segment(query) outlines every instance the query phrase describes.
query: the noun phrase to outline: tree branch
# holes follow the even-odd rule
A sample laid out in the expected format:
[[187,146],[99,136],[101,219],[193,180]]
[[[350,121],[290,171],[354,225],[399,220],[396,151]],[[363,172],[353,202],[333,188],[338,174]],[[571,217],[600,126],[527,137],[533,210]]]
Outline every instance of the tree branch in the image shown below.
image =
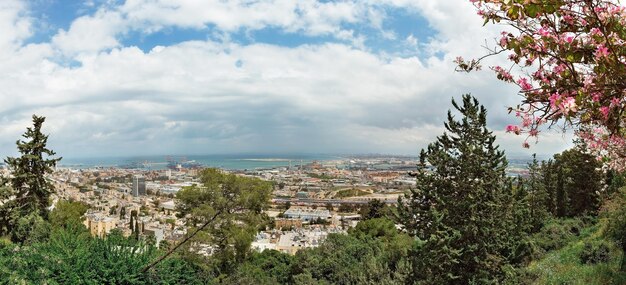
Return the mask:
[[213,216],[200,227],[195,230],[192,234],[188,236],[175,246],[166,253],[150,264],[142,269],[142,273],[145,273],[152,268],[165,259],[169,256],[181,246],[187,242],[203,229],[204,229],[216,219],[222,212],[222,210],[218,210]]

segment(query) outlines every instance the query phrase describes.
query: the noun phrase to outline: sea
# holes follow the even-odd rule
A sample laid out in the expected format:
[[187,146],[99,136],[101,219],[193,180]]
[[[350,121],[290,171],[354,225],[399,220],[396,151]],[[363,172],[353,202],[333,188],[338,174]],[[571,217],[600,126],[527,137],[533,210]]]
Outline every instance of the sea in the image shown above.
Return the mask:
[[118,157],[68,158],[63,158],[58,165],[60,167],[81,169],[92,168],[122,168],[152,170],[160,170],[167,169],[169,163],[193,164],[204,167],[213,167],[231,170],[244,170],[267,169],[292,166],[305,165],[315,161],[322,162],[345,160],[347,156],[317,154],[313,155],[309,154],[304,155],[263,155],[259,154],[249,155],[238,154],[236,155],[162,155]]
[[[277,155],[249,154],[236,154],[234,155],[161,155],[121,157],[63,158],[57,166],[64,168],[80,169],[97,168],[117,168],[151,170],[162,170],[167,169],[169,165],[175,165],[180,164],[185,167],[192,165],[200,167],[212,167],[230,170],[249,170],[272,169],[284,167],[304,165],[314,162],[319,162],[323,164],[331,164],[343,169],[354,159],[389,159],[411,161],[416,161],[416,157],[385,155],[341,155],[319,154]],[[508,172],[510,176],[515,176],[526,171],[530,158],[509,158]],[[369,165],[376,169],[383,170],[398,166],[384,164]]]

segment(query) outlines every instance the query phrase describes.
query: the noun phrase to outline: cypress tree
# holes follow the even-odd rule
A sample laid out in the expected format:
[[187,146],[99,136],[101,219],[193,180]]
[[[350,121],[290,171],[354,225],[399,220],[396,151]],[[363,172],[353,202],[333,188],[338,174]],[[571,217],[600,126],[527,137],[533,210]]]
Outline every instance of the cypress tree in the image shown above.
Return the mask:
[[4,160],[11,173],[11,177],[1,182],[8,187],[3,187],[0,196],[3,202],[0,211],[2,215],[2,231],[6,232],[10,231],[18,219],[31,215],[39,216],[44,219],[47,219],[48,208],[50,203],[50,197],[54,190],[54,186],[50,180],[45,176],[52,173],[57,163],[62,158],[50,158],[57,153],[47,148],[48,135],[44,135],[41,131],[42,126],[46,118],[33,115],[32,119],[33,123],[33,127],[28,127],[26,132],[22,135],[24,139],[16,142],[20,157],[8,157]]
[[130,224],[129,222],[130,228],[134,233],[134,215],[131,214],[130,219]]
[[509,203],[512,199],[511,184],[505,173],[507,162],[503,152],[495,144],[495,136],[486,127],[486,110],[476,99],[469,95],[464,95],[460,106],[452,99],[452,105],[463,117],[457,121],[450,110],[448,114],[448,120],[445,124],[446,132],[421,152],[416,176],[417,186],[400,201],[399,210],[401,222],[409,233],[417,238],[419,245],[413,255],[413,281],[423,281],[435,284],[450,283],[467,284],[473,282],[483,283],[496,281],[502,278],[501,266],[507,263],[505,255],[514,239],[508,231],[512,225]]
[[527,190],[525,198],[529,207],[530,222],[533,231],[538,231],[549,215],[548,208],[545,206],[549,204],[549,198],[546,185],[544,182],[545,180],[542,176],[544,173],[534,153],[532,162],[528,164],[529,174],[525,184]]

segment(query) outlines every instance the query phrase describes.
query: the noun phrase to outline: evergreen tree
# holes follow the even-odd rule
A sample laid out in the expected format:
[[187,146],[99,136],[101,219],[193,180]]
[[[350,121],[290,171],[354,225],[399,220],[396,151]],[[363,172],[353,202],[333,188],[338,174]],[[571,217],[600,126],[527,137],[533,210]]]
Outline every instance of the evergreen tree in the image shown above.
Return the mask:
[[46,220],[48,215],[48,209],[50,202],[50,196],[54,191],[54,185],[45,177],[52,172],[57,163],[62,158],[51,158],[56,153],[46,147],[48,135],[45,135],[40,131],[46,118],[33,115],[33,127],[28,127],[26,132],[23,135],[24,140],[19,140],[16,142],[20,157],[6,157],[5,162],[11,172],[11,177],[1,182],[8,187],[2,187],[0,192],[0,197],[3,201],[0,211],[2,217],[0,221],[1,225],[0,232],[5,233],[10,232],[17,223],[19,219],[27,216],[34,215],[39,216]]
[[551,158],[549,160],[541,162],[541,168],[540,166],[542,172],[543,184],[547,194],[546,203],[545,207],[550,214],[557,217],[556,196],[556,176],[554,162]]
[[417,237],[421,244],[414,254],[414,278],[432,283],[453,283],[466,284],[472,282],[489,282],[502,279],[501,267],[507,263],[505,255],[517,237],[512,236],[508,231],[512,223],[507,203],[511,200],[511,185],[505,173],[507,162],[503,152],[494,143],[496,138],[486,127],[486,110],[477,100],[469,95],[464,95],[461,107],[452,99],[453,107],[462,114],[461,120],[456,120],[449,110],[448,121],[445,125],[446,132],[421,152],[416,178],[417,184],[399,205],[399,214],[407,232]]
[[533,231],[539,230],[543,223],[549,215],[546,205],[548,205],[548,195],[544,178],[542,177],[544,173],[541,168],[541,166],[537,160],[534,153],[532,162],[528,164],[529,175],[525,182],[526,195],[525,199],[529,208],[529,213],[530,225]]
[[544,170],[544,176],[548,173],[554,173],[551,178],[555,181],[547,181],[544,185],[549,189],[548,193],[554,192],[554,204],[556,207],[555,212],[557,217],[570,217],[597,213],[600,203],[600,194],[603,190],[605,177],[601,170],[602,164],[591,155],[586,152],[585,146],[580,144],[575,147],[554,156],[554,161],[549,168]]
[[366,220],[384,217],[385,215],[386,208],[386,204],[380,200],[378,199],[374,199],[369,201],[368,202],[365,206],[361,208],[360,212],[362,219],[362,220]]
[[134,215],[131,214],[130,218],[130,222],[129,224],[131,231],[133,231],[134,234]]

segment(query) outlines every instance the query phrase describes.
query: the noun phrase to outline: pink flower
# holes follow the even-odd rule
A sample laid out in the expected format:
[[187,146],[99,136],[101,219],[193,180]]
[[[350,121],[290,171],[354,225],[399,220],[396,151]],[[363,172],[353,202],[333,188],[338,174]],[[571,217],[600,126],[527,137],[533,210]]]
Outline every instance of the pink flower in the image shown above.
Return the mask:
[[609,53],[608,48],[601,44],[602,45],[599,45],[595,53],[596,58],[600,58],[607,57]]
[[597,92],[593,94],[592,97],[593,102],[599,102],[602,94],[598,92]]
[[543,27],[541,28],[536,32],[541,36],[544,37],[546,37],[550,36],[550,32],[547,27]]
[[516,134],[517,135],[519,135],[521,131],[520,130],[519,126],[513,125],[507,125],[506,130],[507,133],[512,132]]
[[533,121],[527,114],[522,120],[522,126],[525,128],[529,127],[532,123]]
[[572,97],[568,97],[564,99],[560,106],[561,110],[566,114],[572,112],[577,112],[577,105],[574,98]]
[[573,42],[574,38],[572,35],[568,35],[566,36],[565,37],[565,41],[570,44]]
[[595,27],[590,30],[590,34],[595,36],[597,35],[601,35],[601,31],[597,28]]
[[525,141],[525,142],[522,143],[522,147],[524,148],[528,148],[526,149],[530,148],[530,147],[529,143]]
[[621,105],[620,104],[620,99],[615,97],[611,99],[611,104],[615,106]]
[[552,109],[555,109],[558,104],[557,104],[560,99],[561,95],[557,92],[554,92],[549,98],[550,105]]
[[527,78],[523,78],[523,77],[517,81],[518,85],[522,88],[523,91],[527,91],[532,89],[532,85],[528,82]]
[[497,78],[504,81],[511,82],[513,81],[513,76],[507,71],[501,67],[500,66],[496,66],[492,68],[498,75],[497,74]]
[[609,113],[610,109],[610,108],[606,106],[603,106],[599,108],[599,110],[603,116],[604,120],[607,120],[608,118]]

